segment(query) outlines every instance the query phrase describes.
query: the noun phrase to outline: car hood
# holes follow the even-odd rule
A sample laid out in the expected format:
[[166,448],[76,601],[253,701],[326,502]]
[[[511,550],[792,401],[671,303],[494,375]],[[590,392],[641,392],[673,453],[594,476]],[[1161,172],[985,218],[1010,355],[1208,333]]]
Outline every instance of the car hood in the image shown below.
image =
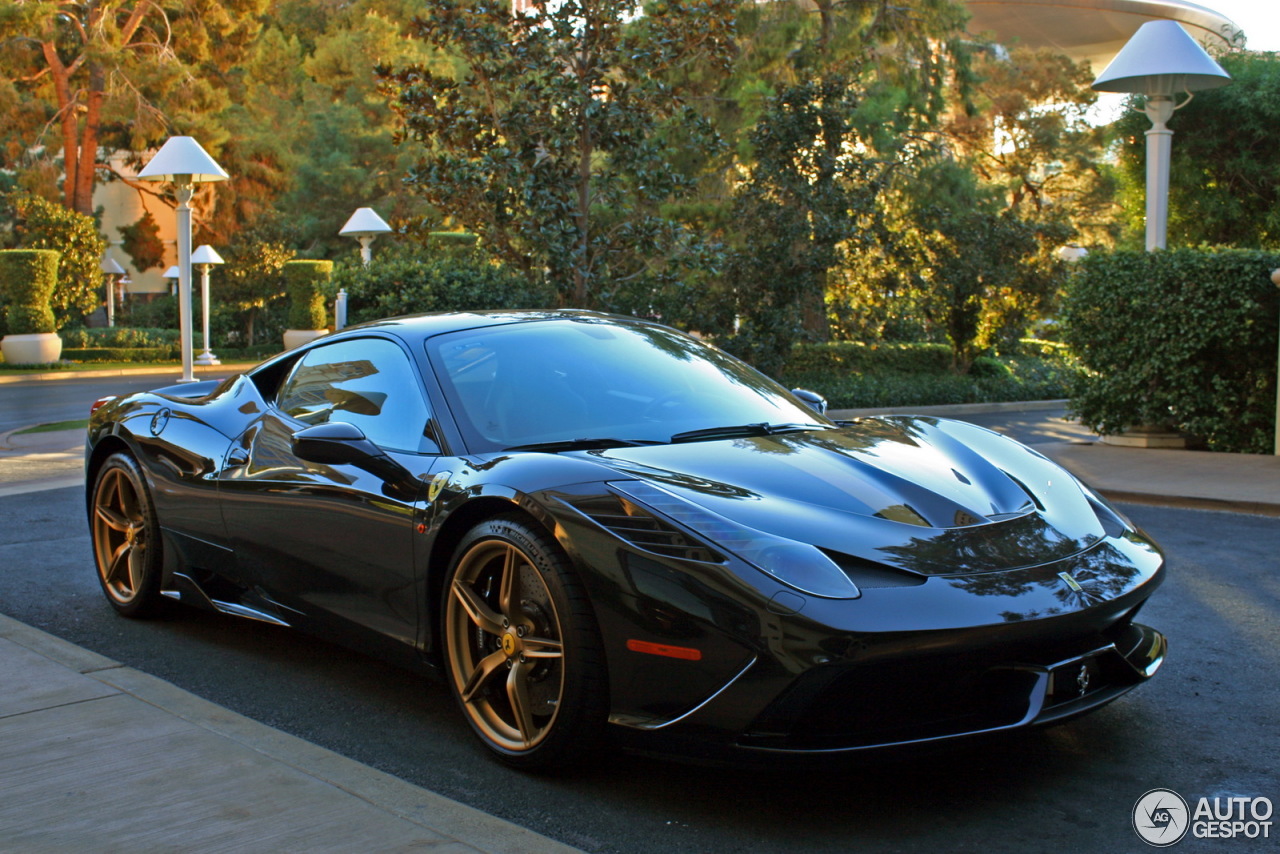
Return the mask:
[[1102,525],[1080,485],[1070,474],[1036,452],[989,430],[961,422],[921,417],[864,418],[840,429],[656,446],[629,447],[589,452],[594,461],[623,474],[646,480],[740,524],[836,552],[927,575],[997,570],[1048,563],[1085,551],[1105,536]]

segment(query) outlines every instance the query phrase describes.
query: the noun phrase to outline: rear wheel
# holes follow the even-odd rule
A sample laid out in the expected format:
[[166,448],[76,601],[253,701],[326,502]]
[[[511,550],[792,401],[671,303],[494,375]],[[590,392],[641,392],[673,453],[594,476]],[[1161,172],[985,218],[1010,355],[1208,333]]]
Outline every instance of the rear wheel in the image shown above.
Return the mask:
[[507,764],[524,769],[547,769],[570,764],[590,751],[603,729],[607,699],[604,659],[594,617],[582,586],[557,542],[519,517],[502,517],[476,525],[461,542],[453,560],[442,609],[444,655],[451,686],[468,722],[484,744]]
[[117,611],[127,617],[151,616],[161,611],[164,601],[159,592],[162,560],[159,528],[153,504],[143,476],[135,460],[126,453],[116,453],[107,459],[98,471],[92,495],[90,527],[99,581],[108,600]]

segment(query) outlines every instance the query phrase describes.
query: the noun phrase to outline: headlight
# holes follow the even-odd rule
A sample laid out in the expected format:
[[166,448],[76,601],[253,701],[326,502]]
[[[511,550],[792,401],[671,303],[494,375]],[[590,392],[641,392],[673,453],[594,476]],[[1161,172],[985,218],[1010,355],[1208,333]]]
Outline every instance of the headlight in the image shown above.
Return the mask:
[[737,523],[681,498],[670,492],[643,481],[610,482],[611,488],[684,526],[716,547],[729,552],[787,585],[812,595],[829,598],[851,599],[860,597],[860,590],[836,564],[816,547],[763,532]]

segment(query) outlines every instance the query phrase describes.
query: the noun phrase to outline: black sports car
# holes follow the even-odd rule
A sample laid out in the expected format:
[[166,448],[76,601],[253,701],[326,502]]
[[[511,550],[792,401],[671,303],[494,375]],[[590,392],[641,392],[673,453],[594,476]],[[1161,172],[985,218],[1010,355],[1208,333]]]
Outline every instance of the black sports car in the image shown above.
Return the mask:
[[326,635],[414,665],[441,668],[475,734],[498,757],[518,767],[549,767],[585,756],[608,726],[655,750],[829,753],[931,741],[1057,721],[1097,708],[1151,676],[1164,659],[1165,639],[1133,618],[1164,576],[1161,551],[1101,498],[1037,452],[980,427],[931,417],[880,417],[833,423],[812,394],[789,392],[736,359],[671,329],[633,319],[568,311],[422,315],[359,325],[278,356],[242,375],[97,402],[87,434],[87,504],[98,573],[108,601],[125,616],[144,616],[171,600]]

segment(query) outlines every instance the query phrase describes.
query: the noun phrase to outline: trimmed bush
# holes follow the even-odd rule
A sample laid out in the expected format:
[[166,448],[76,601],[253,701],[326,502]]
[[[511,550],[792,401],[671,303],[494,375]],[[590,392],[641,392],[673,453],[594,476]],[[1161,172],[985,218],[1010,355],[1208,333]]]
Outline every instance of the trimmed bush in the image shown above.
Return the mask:
[[179,346],[180,331],[176,329],[117,326],[109,328],[82,328],[61,331],[60,335],[66,348],[159,348]]
[[1280,266],[1280,254],[1249,250],[1178,250],[1153,252],[1093,252],[1074,268],[1063,309],[1063,338],[1088,370],[1073,390],[1072,409],[1089,428],[1106,435],[1143,425],[1170,427],[1201,439],[1212,450],[1268,454],[1272,449],[1276,392],[1276,360],[1280,293],[1270,279],[1271,271]]
[[47,333],[56,331],[56,320],[50,307],[49,302],[57,282],[59,253],[52,250],[0,250],[0,292],[4,294],[5,333],[12,335]]
[[333,261],[295,260],[284,263],[283,274],[290,305],[288,320],[289,329],[309,330],[326,328],[327,319],[325,293],[327,284],[332,276]]
[[1003,358],[979,357],[968,375],[957,375],[950,370],[950,348],[937,344],[884,344],[870,346],[856,343],[806,344],[794,347],[791,359],[777,377],[788,387],[804,387],[824,395],[833,409],[892,407],[1066,398],[1080,369],[1061,344],[1026,340],[1022,344],[1023,355]]

